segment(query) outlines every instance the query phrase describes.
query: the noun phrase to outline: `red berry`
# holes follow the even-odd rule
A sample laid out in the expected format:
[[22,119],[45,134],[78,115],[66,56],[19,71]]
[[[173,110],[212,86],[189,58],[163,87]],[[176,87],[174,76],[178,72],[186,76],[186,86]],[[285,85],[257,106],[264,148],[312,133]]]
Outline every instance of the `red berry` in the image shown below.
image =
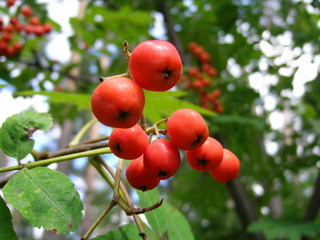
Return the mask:
[[16,1],[17,0],[6,0],[7,6],[10,7],[14,5]]
[[91,105],[92,111],[98,121],[105,125],[112,127],[125,128],[133,127],[140,119],[144,107],[145,99],[144,94],[142,90],[135,82],[128,78],[122,77],[113,77],[105,80],[97,86],[92,95],[91,100]]
[[32,8],[29,6],[23,6],[21,9],[21,13],[24,17],[28,17],[32,16]]
[[180,56],[177,50],[174,45],[167,41],[161,40],[148,40],[142,42],[134,48],[130,57],[129,63],[129,67],[131,75],[135,82],[137,82],[142,88],[153,91],[165,91],[170,89],[176,85],[181,75],[182,71],[182,64]]
[[208,137],[207,139],[201,146],[191,150],[186,151],[186,158],[190,166],[194,169],[200,171],[209,171],[215,168],[221,163],[223,156],[223,148],[219,141],[211,137]]
[[9,42],[12,40],[12,34],[9,32],[3,32],[1,39],[3,41],[8,43]]
[[38,36],[40,36],[44,34],[45,32],[45,30],[43,26],[39,25],[35,25],[33,29],[34,34]]
[[192,109],[184,108],[176,111],[169,117],[166,127],[168,135],[174,145],[183,150],[189,150],[198,147],[203,144],[206,140],[209,134],[209,130],[207,125],[201,114]]
[[23,47],[22,43],[18,42],[17,42],[13,44],[13,48],[15,53],[20,52],[21,51]]
[[52,31],[52,26],[48,23],[46,23],[43,25],[44,33],[48,33]]
[[150,175],[154,177],[162,180],[167,179],[173,176],[177,171],[180,165],[181,161],[180,154],[176,146],[171,142],[166,139],[156,139],[149,144],[144,154],[144,165]]
[[33,33],[34,29],[34,26],[30,24],[26,24],[24,27],[24,31],[28,34]]
[[205,52],[202,52],[204,53],[201,53],[199,57],[202,63],[206,63],[210,61],[210,57],[209,53]]
[[139,124],[137,124],[130,128],[116,128],[111,132],[109,140],[109,146],[111,150],[117,157],[125,159],[130,160],[140,157],[145,151],[148,145],[148,136],[144,130],[143,130]]
[[40,24],[40,19],[38,17],[34,16],[30,18],[29,22],[31,25],[35,25],[35,26]]
[[153,189],[159,185],[160,181],[159,179],[150,176],[145,168],[143,164],[143,156],[140,157],[131,161],[130,162],[126,170],[126,178],[129,184],[134,188],[140,190],[145,191]]
[[229,181],[237,177],[240,169],[240,162],[236,155],[231,152],[231,151],[227,149],[223,149],[224,153],[223,154],[223,158],[219,166],[215,168],[209,172],[211,175],[216,181],[224,183]]

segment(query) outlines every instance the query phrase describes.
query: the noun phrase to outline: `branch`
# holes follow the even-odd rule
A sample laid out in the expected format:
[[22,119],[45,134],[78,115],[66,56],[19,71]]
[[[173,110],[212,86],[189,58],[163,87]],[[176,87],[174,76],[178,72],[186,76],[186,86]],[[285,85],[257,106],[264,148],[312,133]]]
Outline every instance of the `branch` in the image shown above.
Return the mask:
[[320,207],[320,170],[319,170],[314,186],[313,194],[311,198],[304,216],[303,221],[306,222],[310,222],[315,220],[318,214]]
[[[253,209],[255,209],[248,196],[239,178],[237,178],[227,183],[227,185],[228,189],[236,204],[236,207],[238,215],[243,227],[243,229],[246,229],[249,225],[251,223],[257,220],[257,216],[255,210]],[[263,235],[259,233],[247,233],[247,239],[250,240],[263,240],[265,239]]]

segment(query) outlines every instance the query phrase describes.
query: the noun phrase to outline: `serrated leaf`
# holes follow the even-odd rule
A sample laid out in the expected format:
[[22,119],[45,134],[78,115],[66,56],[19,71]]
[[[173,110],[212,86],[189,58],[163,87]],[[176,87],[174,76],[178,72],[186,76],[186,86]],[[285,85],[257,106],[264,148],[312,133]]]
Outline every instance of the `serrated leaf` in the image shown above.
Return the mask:
[[0,239],[13,240],[18,240],[18,238],[15,232],[14,231],[12,223],[12,217],[10,212],[5,202],[0,195],[0,227]]
[[67,234],[72,231],[76,230],[82,217],[83,204],[73,184],[67,176],[60,172],[43,167],[39,167],[30,170],[26,169],[22,170],[12,178],[8,182],[3,189],[4,196],[7,202],[11,204],[35,227],[42,227],[57,233],[63,233]]
[[3,151],[7,155],[20,160],[27,156],[32,150],[34,145],[34,139],[32,139],[32,133],[37,130],[48,130],[52,125],[52,119],[50,115],[46,113],[39,113],[32,111],[29,111],[17,114],[16,114],[6,119],[0,129],[0,147]]
[[132,224],[126,224],[112,231],[108,232],[107,233],[96,237],[91,240],[95,240],[137,240],[141,240],[141,236],[140,238],[139,233],[137,226],[136,226]]
[[189,108],[193,109],[197,111],[201,114],[209,116],[215,116],[215,113],[194,104],[190,102],[185,101],[181,99],[185,94],[184,92],[180,91],[153,92],[149,91],[144,91],[146,100],[145,104],[144,113],[147,119],[153,122],[159,121],[161,119],[169,116],[175,111],[182,108]]
[[20,96],[26,96],[41,95],[46,96],[50,99],[47,100],[52,103],[58,103],[73,104],[77,106],[79,110],[84,110],[91,109],[90,103],[91,97],[89,94],[82,94],[76,93],[78,94],[63,92],[57,92],[37,91],[39,92],[33,91],[22,91],[24,92],[19,92],[15,93],[15,95]]

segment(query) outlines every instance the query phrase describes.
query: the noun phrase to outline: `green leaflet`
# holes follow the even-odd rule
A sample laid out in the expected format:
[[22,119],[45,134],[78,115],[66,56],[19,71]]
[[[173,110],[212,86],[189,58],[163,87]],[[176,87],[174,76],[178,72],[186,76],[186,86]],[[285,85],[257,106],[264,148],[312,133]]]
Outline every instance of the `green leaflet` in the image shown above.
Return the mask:
[[43,227],[48,230],[58,233],[63,233],[67,234],[72,231],[76,230],[82,217],[83,204],[79,197],[78,193],[75,189],[73,184],[67,176],[60,172],[43,167],[39,167],[30,170],[26,169],[23,169],[10,180],[3,189],[3,193],[6,200],[11,204],[35,227]]
[[16,233],[14,231],[12,223],[12,217],[10,212],[5,202],[0,195],[0,227],[0,239],[13,240],[18,240]]
[[0,129],[0,147],[3,151],[7,155],[20,160],[27,156],[32,150],[34,145],[34,140],[32,137],[33,132],[39,129],[42,130],[48,130],[52,125],[52,119],[50,115],[46,113],[38,113],[34,111],[29,111],[17,114],[16,114],[8,118],[3,124]]
[[[162,205],[156,209],[145,213],[146,218],[160,240],[163,235],[167,234],[170,240],[193,240],[195,239],[189,224],[187,220],[180,211],[167,202],[165,200]],[[140,203],[142,207],[149,207],[156,203],[156,202],[160,200],[160,196],[156,188],[153,190],[144,192],[136,191],[140,199]]]
[[139,233],[137,226],[136,226],[132,224],[126,224],[128,225],[124,225],[112,231],[108,232],[107,233],[96,237],[91,240],[94,240],[137,240],[141,240],[141,236],[140,238]]
[[247,230],[250,232],[262,232],[266,237],[266,239],[277,239],[280,237],[284,237],[289,240],[299,240],[303,234],[310,237],[320,236],[320,229],[318,224],[312,222],[306,223],[308,222],[292,222],[273,219],[262,219],[257,221],[250,224]]
[[84,110],[91,109],[90,105],[90,101],[91,97],[89,94],[71,93],[63,92],[58,92],[38,91],[39,92],[33,91],[25,91],[21,92],[18,92],[14,95],[21,96],[26,96],[41,95],[46,96],[50,99],[48,101],[52,103],[58,103],[73,104],[77,106],[79,110]]
[[189,102],[179,99],[186,94],[182,91],[174,91],[158,92],[144,91],[146,100],[145,104],[144,113],[147,119],[153,122],[159,121],[160,120],[171,115],[175,111],[182,108],[189,108],[193,109],[197,111],[201,114],[209,116],[215,116],[215,113]]

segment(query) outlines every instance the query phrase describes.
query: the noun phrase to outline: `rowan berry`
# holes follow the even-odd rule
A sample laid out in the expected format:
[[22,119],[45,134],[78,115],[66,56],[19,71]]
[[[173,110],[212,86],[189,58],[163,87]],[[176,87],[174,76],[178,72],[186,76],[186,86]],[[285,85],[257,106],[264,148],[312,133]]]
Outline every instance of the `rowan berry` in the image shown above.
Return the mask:
[[145,151],[148,145],[148,136],[139,124],[137,124],[130,128],[115,128],[111,133],[109,139],[109,146],[111,150],[117,157],[125,159],[130,160],[140,157]]
[[32,8],[29,6],[23,6],[21,9],[21,13],[24,17],[28,17],[32,16]]
[[128,78],[122,77],[113,77],[105,80],[96,87],[92,95],[91,100],[91,108],[93,113],[98,121],[107,126],[119,128],[127,128],[132,127],[137,124],[140,119],[144,107],[145,99],[144,94],[142,90],[135,82]]
[[177,171],[180,165],[181,161],[180,153],[177,148],[173,143],[166,139],[156,139],[149,144],[144,154],[144,165],[149,174],[152,176],[162,180],[167,179],[173,176]]
[[208,137],[207,139],[201,146],[191,150],[186,151],[186,157],[187,161],[192,168],[199,171],[209,171],[217,167],[221,162],[223,158],[223,148],[219,141],[211,137]]
[[223,158],[219,166],[208,172],[210,173],[210,174],[216,181],[224,183],[229,181],[237,177],[240,169],[240,162],[236,155],[229,150],[224,148],[223,151]]
[[151,190],[158,186],[160,182],[160,179],[150,176],[143,164],[143,156],[140,156],[140,157],[131,161],[130,162],[126,170],[126,171],[125,175],[128,182],[133,188],[144,191]]
[[182,71],[182,64],[180,56],[177,50],[174,45],[167,41],[161,40],[148,40],[142,42],[135,47],[132,52],[129,61],[129,65],[130,73],[135,82],[145,89],[152,91],[165,91],[170,89],[176,85],[180,78]]
[[189,150],[198,147],[203,144],[206,140],[209,134],[209,130],[207,125],[205,121],[201,115],[196,111],[192,109],[187,108],[183,108],[174,112],[168,119],[166,126],[167,131],[168,135],[174,145],[183,150]]

